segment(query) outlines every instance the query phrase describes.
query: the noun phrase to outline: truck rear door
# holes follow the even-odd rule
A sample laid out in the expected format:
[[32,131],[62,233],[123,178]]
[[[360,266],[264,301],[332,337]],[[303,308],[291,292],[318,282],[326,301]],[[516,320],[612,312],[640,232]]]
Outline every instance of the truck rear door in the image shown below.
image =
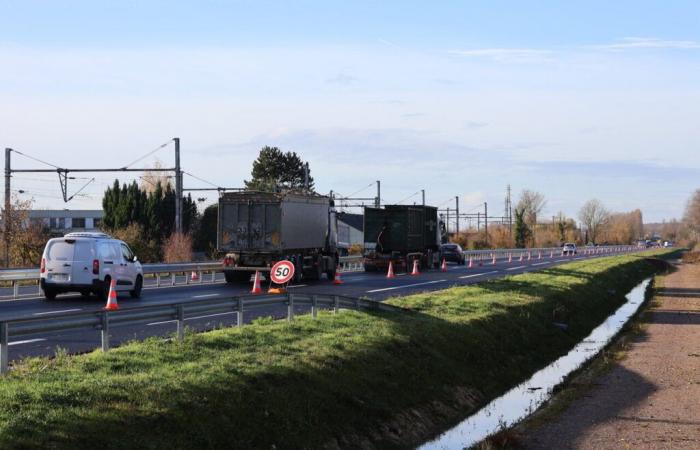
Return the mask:
[[67,284],[71,283],[72,275],[72,266],[75,247],[75,240],[62,240],[58,239],[50,242],[46,260],[47,282],[59,284]]

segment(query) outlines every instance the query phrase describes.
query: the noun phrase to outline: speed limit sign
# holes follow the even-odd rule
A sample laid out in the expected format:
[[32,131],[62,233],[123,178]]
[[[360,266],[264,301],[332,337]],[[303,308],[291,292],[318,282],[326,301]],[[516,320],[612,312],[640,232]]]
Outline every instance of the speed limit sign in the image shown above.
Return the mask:
[[276,263],[272,268],[270,273],[271,281],[277,284],[284,284],[291,280],[294,275],[295,269],[294,265],[291,261],[283,260]]

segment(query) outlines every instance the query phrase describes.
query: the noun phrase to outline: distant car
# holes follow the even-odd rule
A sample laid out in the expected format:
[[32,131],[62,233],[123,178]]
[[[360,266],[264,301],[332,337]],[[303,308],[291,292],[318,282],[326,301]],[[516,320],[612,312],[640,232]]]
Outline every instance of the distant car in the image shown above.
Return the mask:
[[456,244],[442,244],[440,248],[440,252],[441,256],[440,261],[444,258],[447,262],[455,262],[462,265],[465,264],[466,257],[463,250],[460,245]]
[[575,244],[573,243],[565,243],[562,248],[562,255],[576,255],[577,253],[577,248]]
[[143,284],[143,273],[141,264],[126,243],[103,233],[80,232],[67,234],[63,237],[50,239],[45,246],[40,265],[40,284],[46,299],[53,300],[58,293],[77,292],[85,296],[93,293],[103,300],[107,297],[112,279],[116,280],[116,291],[128,291],[133,298],[140,297]]

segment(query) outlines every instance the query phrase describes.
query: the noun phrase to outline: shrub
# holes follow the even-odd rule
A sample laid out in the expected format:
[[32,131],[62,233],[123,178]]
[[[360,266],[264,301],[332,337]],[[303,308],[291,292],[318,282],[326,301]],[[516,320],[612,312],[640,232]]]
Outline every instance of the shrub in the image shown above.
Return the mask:
[[163,258],[165,263],[182,262],[192,261],[193,256],[192,251],[192,239],[190,235],[179,233],[172,233],[170,237],[166,239],[165,243],[163,245]]

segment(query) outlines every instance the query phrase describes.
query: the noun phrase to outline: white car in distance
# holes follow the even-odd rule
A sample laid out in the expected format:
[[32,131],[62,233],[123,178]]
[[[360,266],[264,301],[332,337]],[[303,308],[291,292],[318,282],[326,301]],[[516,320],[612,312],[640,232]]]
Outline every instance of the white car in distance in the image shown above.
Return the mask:
[[58,293],[77,292],[86,297],[93,293],[103,300],[107,297],[112,279],[116,280],[116,291],[129,292],[132,298],[140,297],[143,285],[143,273],[141,264],[126,243],[103,233],[82,232],[67,234],[63,237],[49,239],[42,255],[40,270],[40,283],[46,299],[53,300]]
[[576,255],[577,253],[577,248],[575,244],[573,243],[565,243],[562,248],[562,254],[563,256],[568,255]]

